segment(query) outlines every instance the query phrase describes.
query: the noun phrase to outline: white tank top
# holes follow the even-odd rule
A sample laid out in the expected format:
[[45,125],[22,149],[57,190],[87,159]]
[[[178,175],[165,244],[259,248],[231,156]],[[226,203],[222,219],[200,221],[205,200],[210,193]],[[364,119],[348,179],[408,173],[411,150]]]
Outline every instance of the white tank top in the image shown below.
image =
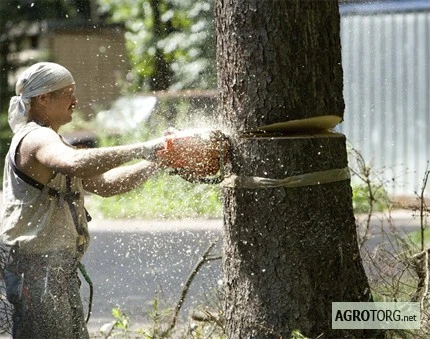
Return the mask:
[[[14,162],[17,148],[25,136],[32,131],[39,128],[46,128],[30,122],[16,133],[13,137],[7,157],[6,155],[3,185],[3,203],[1,216],[2,220],[0,239],[4,244],[12,246],[18,245],[21,254],[42,254],[60,251],[69,253],[79,258],[88,247],[89,237],[87,222],[87,215],[84,205],[84,192],[81,179],[72,177],[70,183],[71,191],[75,193],[73,201],[76,213],[74,218],[78,221],[79,233],[75,223],[70,206],[66,199],[68,195],[67,178],[64,174],[57,173],[53,179],[40,190],[21,179],[13,169],[10,161]],[[80,245],[81,251],[77,250]]]

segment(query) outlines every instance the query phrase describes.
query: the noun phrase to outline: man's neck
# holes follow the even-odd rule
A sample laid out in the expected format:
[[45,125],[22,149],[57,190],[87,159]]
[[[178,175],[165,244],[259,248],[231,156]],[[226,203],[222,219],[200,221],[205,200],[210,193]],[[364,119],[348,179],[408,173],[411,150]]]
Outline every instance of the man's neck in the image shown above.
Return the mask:
[[37,119],[33,119],[30,121],[34,122],[39,125],[45,127],[47,127],[47,125],[44,121]]
[[58,133],[58,128],[56,129],[48,122],[44,119],[33,118],[28,121],[30,121],[34,122],[39,125],[44,127],[48,127],[52,129],[53,130]]

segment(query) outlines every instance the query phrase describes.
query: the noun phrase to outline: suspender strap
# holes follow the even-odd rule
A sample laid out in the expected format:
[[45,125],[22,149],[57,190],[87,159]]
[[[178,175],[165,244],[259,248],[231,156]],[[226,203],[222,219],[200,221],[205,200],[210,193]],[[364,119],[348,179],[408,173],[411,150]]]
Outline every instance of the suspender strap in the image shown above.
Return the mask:
[[[9,154],[9,163],[13,171],[21,180],[25,182],[31,186],[36,188],[42,190],[47,187],[48,194],[55,197],[58,197],[62,194],[57,190],[47,186],[43,184],[30,177],[17,168],[14,162],[10,153]],[[66,176],[66,190],[65,199],[68,203],[77,232],[81,235],[83,234],[82,229],[80,225],[78,215],[74,201],[79,197],[79,193],[72,192],[71,185],[71,178],[68,176]],[[85,210],[87,222],[91,221],[91,217],[86,209]]]
[[[28,176],[17,168],[14,162],[10,153],[9,154],[9,162],[11,167],[13,171],[21,180],[25,182],[31,186],[36,188],[40,190],[43,190],[46,186],[43,184]],[[48,191],[49,195],[54,196],[59,196],[60,193],[56,190],[50,187],[48,187]]]
[[[71,179],[69,176],[66,176],[66,192],[65,199],[69,207],[76,229],[77,232],[80,236],[84,236],[85,233],[79,220],[79,216],[77,211],[75,202],[76,200],[79,195],[79,193],[72,192],[72,188]],[[84,246],[83,242],[81,245],[79,242],[78,247],[78,251],[83,252]],[[89,215],[87,211],[87,219]]]

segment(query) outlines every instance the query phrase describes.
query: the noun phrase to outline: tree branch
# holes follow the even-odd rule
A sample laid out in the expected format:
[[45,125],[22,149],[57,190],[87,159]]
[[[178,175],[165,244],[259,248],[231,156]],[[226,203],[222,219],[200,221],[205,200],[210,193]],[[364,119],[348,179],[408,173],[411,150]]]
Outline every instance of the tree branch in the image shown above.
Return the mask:
[[203,265],[207,262],[221,259],[221,256],[210,256],[210,252],[220,239],[219,237],[213,241],[208,247],[188,277],[185,284],[183,288],[179,299],[176,305],[174,313],[170,324],[165,333],[169,333],[172,331],[176,324],[179,313],[182,307],[191,285],[195,277]]

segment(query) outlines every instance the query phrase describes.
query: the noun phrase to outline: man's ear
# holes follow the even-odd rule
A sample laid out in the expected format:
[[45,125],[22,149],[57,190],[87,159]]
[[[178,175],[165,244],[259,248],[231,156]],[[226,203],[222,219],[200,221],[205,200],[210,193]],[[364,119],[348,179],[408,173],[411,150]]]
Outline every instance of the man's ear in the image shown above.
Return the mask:
[[46,94],[42,94],[38,96],[33,98],[37,104],[45,106],[49,98],[50,97]]

